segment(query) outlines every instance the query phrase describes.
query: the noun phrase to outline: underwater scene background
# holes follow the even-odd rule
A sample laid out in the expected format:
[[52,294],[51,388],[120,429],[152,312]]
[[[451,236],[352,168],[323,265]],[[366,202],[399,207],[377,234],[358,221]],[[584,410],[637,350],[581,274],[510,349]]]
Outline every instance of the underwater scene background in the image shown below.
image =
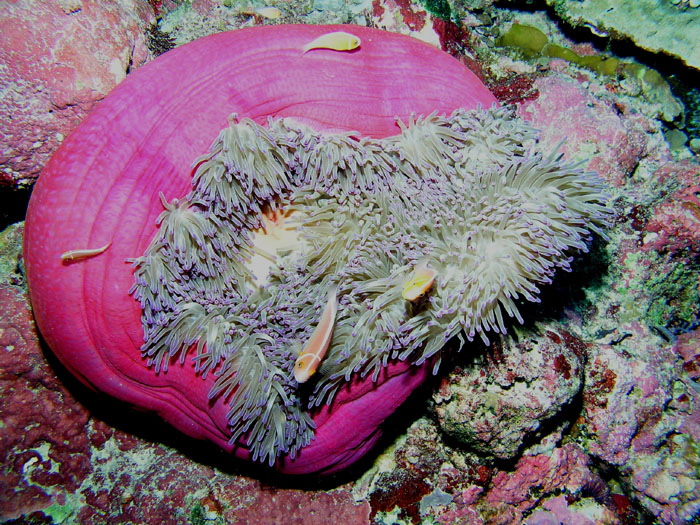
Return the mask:
[[[698,523],[700,513],[700,66],[700,10],[695,0],[652,1],[326,0],[149,0],[23,0],[0,3],[0,130],[0,470],[0,519],[8,523],[345,523]],[[143,308],[144,348],[132,360],[145,370],[195,357],[215,395],[229,396],[227,438],[249,438],[254,461],[246,463],[212,443],[186,437],[155,416],[90,390],[83,376],[56,358],[33,321],[23,249],[24,220],[33,186],[59,146],[117,85],[161,54],[208,35],[252,26],[353,24],[409,36],[448,53],[476,76],[504,108],[468,117],[461,113],[406,119],[396,127],[397,138],[352,140],[340,133],[328,140],[300,125],[269,121],[266,132],[240,114],[208,149],[215,136],[203,138],[194,184],[174,200],[154,195],[161,235],[134,257],[133,297]],[[208,181],[274,159],[270,180],[241,182],[241,195],[267,199],[270,186],[284,211],[307,228],[308,246],[299,259],[316,273],[283,266],[269,274],[287,286],[284,297],[242,291],[256,279],[235,265],[241,283],[224,277],[215,284],[229,302],[216,301],[194,281],[193,266],[204,280],[216,276],[218,256],[238,243],[219,237],[206,249],[201,241],[214,226],[238,220],[222,195],[214,196]],[[329,476],[290,477],[265,466],[314,444],[313,415],[355,376],[380,377],[386,364],[399,361],[426,368],[428,378],[380,425],[383,434],[372,447]],[[339,294],[335,337],[347,342],[331,348],[305,391],[290,375],[302,345],[289,334],[310,335],[327,302]],[[480,300],[492,262],[503,255],[500,237],[520,204],[525,212],[556,210],[530,230],[518,225],[518,249],[504,256],[525,259],[526,279],[507,272],[491,278],[507,292]],[[421,247],[415,238],[452,220],[473,233],[468,247],[482,266],[468,276],[456,273],[454,261],[472,264],[447,235]],[[245,355],[223,347],[235,344],[256,348],[279,335],[282,346],[266,354],[269,367],[245,364],[247,374],[262,377],[259,388],[245,391],[230,364]],[[345,223],[359,231],[376,218],[364,259],[345,252],[338,241]],[[480,207],[484,196],[511,184],[520,191],[495,209]],[[386,337],[383,348],[363,338],[353,314]],[[218,314],[235,302],[241,325],[220,327]],[[99,246],[76,245],[65,262],[100,255]],[[322,159],[339,150],[333,163],[354,176],[349,187]],[[197,304],[197,330],[176,306],[186,300]],[[434,318],[425,303],[433,293],[447,305]],[[309,165],[334,182],[310,187]],[[459,280],[461,293],[438,295],[450,278]],[[460,165],[477,173],[452,186]],[[398,194],[372,201],[376,188],[385,186]],[[163,247],[178,262],[168,268],[158,259]],[[183,241],[182,232],[202,227],[202,237]],[[320,218],[331,208],[337,212],[331,229]],[[528,166],[513,183],[512,163]],[[429,142],[436,136],[450,149],[446,154]],[[324,293],[298,293],[317,282]],[[324,445],[333,450],[333,436],[323,433]],[[274,318],[265,304],[288,313]],[[262,336],[240,328],[256,325]],[[556,199],[535,192],[544,186]],[[276,223],[273,209],[262,213]],[[151,299],[162,288],[169,295]]]

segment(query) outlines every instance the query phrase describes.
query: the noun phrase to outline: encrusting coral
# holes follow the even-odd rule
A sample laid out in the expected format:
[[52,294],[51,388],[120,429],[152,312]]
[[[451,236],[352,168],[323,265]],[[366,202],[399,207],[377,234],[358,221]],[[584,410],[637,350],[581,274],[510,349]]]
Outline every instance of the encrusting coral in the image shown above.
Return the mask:
[[[286,119],[269,120],[267,128],[234,115],[206,155],[196,161],[191,193],[164,205],[159,230],[145,254],[134,260],[135,282],[131,292],[141,302],[145,342],[141,350],[158,373],[177,357],[183,362],[190,352],[202,377],[212,372],[218,377],[208,396],[228,399],[232,443],[244,436],[255,458],[273,464],[277,457],[287,453],[291,458],[314,437],[311,409],[331,402],[337,390],[355,374],[377,376],[390,360],[409,360],[419,365],[432,357],[437,371],[442,347],[453,337],[472,340],[477,334],[488,344],[487,331],[505,332],[504,313],[521,321],[516,302],[521,298],[537,302],[538,285],[549,282],[557,267],[568,271],[572,249],[585,251],[592,231],[600,233],[611,217],[603,184],[596,174],[536,151],[537,132],[507,109],[457,110],[449,117],[433,114],[398,123],[402,133],[385,139],[362,138],[351,134],[320,134]],[[302,346],[316,326],[332,289],[337,295],[337,310],[329,348],[309,391],[301,390],[291,371]],[[424,295],[407,301],[404,289],[418,270],[428,268],[435,277],[424,285]]]

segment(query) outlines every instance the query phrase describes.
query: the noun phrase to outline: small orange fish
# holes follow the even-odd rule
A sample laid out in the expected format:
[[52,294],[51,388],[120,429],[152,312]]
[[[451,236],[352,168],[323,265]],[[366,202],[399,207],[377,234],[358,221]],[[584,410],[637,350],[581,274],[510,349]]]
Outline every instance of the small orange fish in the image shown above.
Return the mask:
[[294,366],[294,376],[298,383],[305,383],[315,373],[326,353],[330,342],[334,326],[337,309],[337,295],[336,290],[334,287],[329,293],[328,301],[321,316],[320,321],[297,359]]
[[413,302],[420,298],[429,290],[433,283],[437,273],[434,269],[428,267],[428,260],[424,258],[416,267],[411,277],[406,283],[402,292],[402,296],[405,300]]
[[360,38],[352,34],[345,32],[339,31],[325,34],[320,36],[303,47],[303,54],[313,49],[328,49],[338,51],[350,51],[358,48],[361,44]]

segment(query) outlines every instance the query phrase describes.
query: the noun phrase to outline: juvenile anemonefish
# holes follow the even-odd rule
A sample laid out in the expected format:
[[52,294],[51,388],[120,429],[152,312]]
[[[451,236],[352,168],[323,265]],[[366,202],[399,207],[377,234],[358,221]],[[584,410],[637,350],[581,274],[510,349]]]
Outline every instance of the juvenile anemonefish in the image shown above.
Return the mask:
[[260,16],[264,18],[271,19],[277,19],[281,17],[282,13],[279,9],[272,7],[250,7],[241,11],[241,13],[247,15]]
[[337,51],[350,51],[358,48],[361,44],[360,38],[352,34],[345,32],[339,31],[325,34],[320,36],[303,47],[303,54],[313,49],[329,49]]
[[402,297],[408,301],[415,301],[424,295],[429,290],[433,283],[437,273],[434,269],[428,267],[428,260],[426,258],[417,265],[410,279],[405,284],[402,293]]
[[61,254],[61,260],[64,262],[69,262],[89,258],[100,254],[107,250],[110,246],[111,242],[99,248],[89,249],[82,249],[70,250]]
[[294,367],[294,376],[298,383],[304,383],[315,373],[326,353],[330,342],[334,326],[337,309],[337,295],[336,290],[334,287],[329,293],[328,300],[320,319],[319,323],[296,360]]

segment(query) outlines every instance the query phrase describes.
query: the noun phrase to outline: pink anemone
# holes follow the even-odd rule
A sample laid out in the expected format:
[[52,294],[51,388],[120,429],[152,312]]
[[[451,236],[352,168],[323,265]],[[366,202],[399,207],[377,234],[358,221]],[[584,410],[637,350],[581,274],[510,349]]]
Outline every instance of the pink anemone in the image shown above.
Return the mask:
[[[135,280],[128,259],[143,254],[156,231],[156,219],[163,210],[159,192],[169,201],[190,191],[193,161],[208,149],[233,112],[262,124],[269,117],[292,117],[320,131],[358,131],[363,135],[379,138],[399,134],[395,116],[407,121],[411,114],[450,113],[457,108],[490,107],[496,100],[475,75],[450,56],[413,38],[355,26],[267,26],[212,35],[169,52],[129,75],[68,138],[46,166],[33,192],[25,227],[25,257],[32,304],[40,332],[63,364],[87,386],[156,414],[187,435],[211,441],[245,459],[250,455],[244,444],[230,445],[226,401],[207,398],[214,376],[201,380],[190,361],[172,364],[167,371],[156,374],[141,355],[143,339],[140,305],[127,293]],[[332,405],[315,412],[316,438],[293,460],[280,458],[277,469],[292,474],[330,473],[348,466],[368,451],[380,436],[382,423],[426,377],[430,368],[400,362],[389,365],[376,381],[355,379],[339,392]],[[362,39],[361,47],[351,52],[315,50],[302,54],[303,46],[323,33],[341,30],[350,32]],[[104,254],[63,262],[60,254],[71,250],[98,248],[111,243]]]

